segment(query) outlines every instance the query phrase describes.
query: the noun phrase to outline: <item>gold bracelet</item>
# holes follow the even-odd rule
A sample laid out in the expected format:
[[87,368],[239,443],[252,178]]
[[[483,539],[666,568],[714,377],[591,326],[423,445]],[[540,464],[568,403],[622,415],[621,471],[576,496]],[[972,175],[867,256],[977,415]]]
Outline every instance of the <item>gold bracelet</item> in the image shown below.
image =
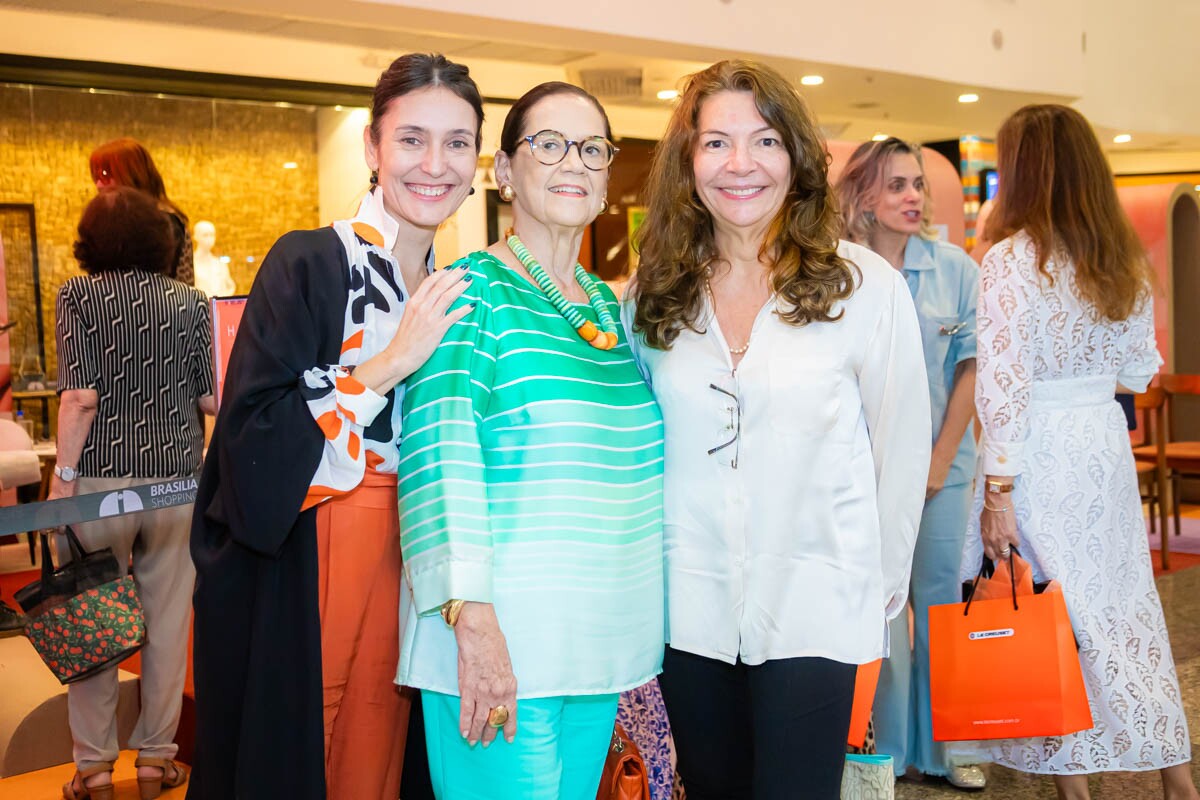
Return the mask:
[[993,512],[1001,513],[1006,512],[1011,510],[1011,505],[1006,507],[998,508],[990,506],[985,503],[983,507],[986,510]]
[[465,601],[460,599],[451,599],[441,606],[440,612],[443,619],[447,625],[452,628],[456,626]]

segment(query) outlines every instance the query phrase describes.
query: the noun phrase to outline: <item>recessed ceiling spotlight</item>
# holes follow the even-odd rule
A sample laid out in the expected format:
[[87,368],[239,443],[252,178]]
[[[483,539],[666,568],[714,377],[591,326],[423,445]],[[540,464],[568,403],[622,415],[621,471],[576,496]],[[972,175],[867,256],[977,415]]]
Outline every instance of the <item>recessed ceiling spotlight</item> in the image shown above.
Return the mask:
[[806,75],[802,76],[800,81],[802,85],[809,86],[817,86],[823,84],[824,80],[823,76],[813,74],[811,75]]
[[958,102],[966,104],[978,102],[980,98],[978,94],[974,93],[966,93],[959,95]]
[[282,165],[284,169],[298,169],[298,162],[290,161],[286,162]]
[[1113,137],[1113,142],[1117,144],[1122,144],[1130,142],[1132,140],[1132,136],[1129,134],[1119,134]]
[[666,101],[673,100],[679,97],[680,93],[677,89],[666,89],[658,91],[656,95],[658,99]]
[[872,141],[880,142],[885,140],[889,138],[888,134],[881,133],[877,133],[872,137]]
[[343,106],[341,105],[335,105],[334,110],[339,112],[343,110]]
[[1200,192],[1200,184],[1198,184],[1194,187],[1197,192]]

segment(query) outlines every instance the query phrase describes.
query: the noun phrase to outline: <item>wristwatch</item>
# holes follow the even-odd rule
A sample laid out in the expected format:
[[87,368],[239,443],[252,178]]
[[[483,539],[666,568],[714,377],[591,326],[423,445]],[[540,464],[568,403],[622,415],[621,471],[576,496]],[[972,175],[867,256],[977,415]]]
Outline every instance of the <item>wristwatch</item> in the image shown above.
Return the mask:
[[1007,483],[989,479],[986,481],[985,488],[987,493],[992,494],[999,494],[1012,492],[1014,487],[1014,483]]
[[54,474],[64,482],[73,482],[78,476],[78,472],[76,468],[65,466],[56,466],[54,469]]

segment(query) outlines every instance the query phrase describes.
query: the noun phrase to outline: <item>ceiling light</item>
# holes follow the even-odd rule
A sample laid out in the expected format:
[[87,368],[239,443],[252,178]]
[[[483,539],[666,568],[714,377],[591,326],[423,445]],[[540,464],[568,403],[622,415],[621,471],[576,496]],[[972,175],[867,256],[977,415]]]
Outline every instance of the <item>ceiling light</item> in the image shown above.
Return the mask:
[[335,105],[334,110],[339,112],[343,110],[343,106],[341,105]]
[[282,165],[284,169],[294,169],[298,168],[297,162],[291,161],[286,162]]
[[1129,134],[1120,134],[1113,137],[1113,142],[1117,144],[1122,144],[1130,142],[1132,140],[1132,136]]
[[979,95],[975,93],[966,93],[959,95],[958,100],[959,103],[974,103],[979,101]]
[[817,86],[824,83],[824,78],[819,75],[805,75],[800,80],[801,84],[807,86]]
[[659,90],[656,95],[658,99],[666,101],[673,100],[679,97],[680,91],[673,89]]
[[880,142],[885,140],[889,138],[888,134],[881,133],[877,133],[872,137],[872,141]]

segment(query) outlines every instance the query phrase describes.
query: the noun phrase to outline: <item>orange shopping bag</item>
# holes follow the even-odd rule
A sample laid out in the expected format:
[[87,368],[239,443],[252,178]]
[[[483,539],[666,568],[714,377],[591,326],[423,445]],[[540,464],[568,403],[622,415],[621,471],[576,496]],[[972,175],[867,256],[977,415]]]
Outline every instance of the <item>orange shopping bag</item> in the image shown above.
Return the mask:
[[[940,605],[929,608],[930,673],[933,738],[937,741],[960,741],[1064,735],[1093,727],[1074,637],[1062,592],[1053,584],[1040,594],[1035,594],[1019,559],[1013,559],[991,579],[1004,582],[1007,592],[998,594],[996,582],[975,591],[966,603]],[[1022,574],[1022,593],[1018,594],[1016,574]]]
[[883,660],[876,660],[858,666],[857,671],[847,744],[857,748],[862,748],[865,741]]

